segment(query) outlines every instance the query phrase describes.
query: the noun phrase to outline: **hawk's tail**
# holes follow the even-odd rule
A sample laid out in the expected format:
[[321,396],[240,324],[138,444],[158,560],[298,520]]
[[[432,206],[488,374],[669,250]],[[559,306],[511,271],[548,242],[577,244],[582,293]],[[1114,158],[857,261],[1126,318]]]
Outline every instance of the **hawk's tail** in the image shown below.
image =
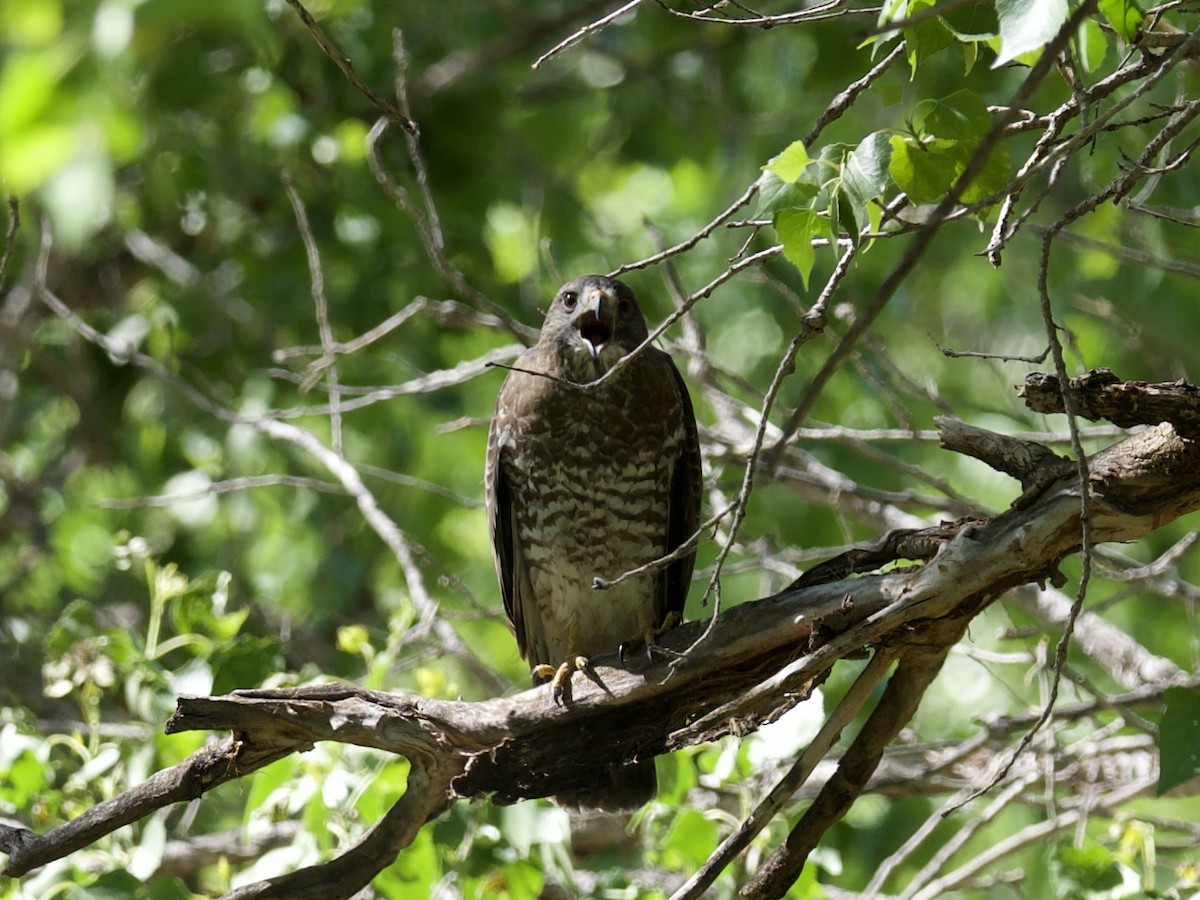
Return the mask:
[[595,783],[569,793],[556,795],[554,799],[558,804],[568,808],[589,809],[599,809],[614,812],[636,809],[653,799],[657,792],[657,783],[654,758],[650,758],[601,773]]

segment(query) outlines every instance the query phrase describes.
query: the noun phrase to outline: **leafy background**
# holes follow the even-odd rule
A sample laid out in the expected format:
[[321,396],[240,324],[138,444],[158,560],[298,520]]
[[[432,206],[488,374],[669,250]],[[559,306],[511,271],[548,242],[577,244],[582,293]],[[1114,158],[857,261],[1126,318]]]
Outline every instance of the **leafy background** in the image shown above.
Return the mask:
[[[745,458],[715,403],[752,413],[838,257],[812,239],[878,222],[880,205],[904,189],[916,203],[936,201],[990,124],[989,106],[1007,101],[1068,4],[961,4],[906,31],[907,53],[809,148],[796,144],[836,95],[896,45],[868,37],[879,12],[851,3],[828,22],[764,29],[686,19],[652,3],[532,68],[541,53],[610,9],[599,3],[394,4],[329,0],[308,7],[365,82],[389,98],[398,72],[395,29],[402,29],[404,86],[420,130],[418,167],[395,126],[378,141],[379,164],[420,213],[410,216],[373,174],[365,143],[377,113],[324,56],[288,4],[204,0],[7,0],[0,9],[0,175],[14,200],[0,334],[0,814],[44,830],[187,756],[205,736],[161,734],[175,696],[333,677],[434,696],[480,698],[525,687],[528,678],[500,610],[481,505],[485,427],[503,372],[481,367],[434,390],[427,376],[517,349],[497,310],[531,327],[562,279],[631,263],[692,236],[758,180],[762,189],[739,227],[721,229],[670,264],[627,273],[652,323],[673,311],[672,278],[690,294],[721,275],[743,248],[784,250],[722,284],[692,310],[692,339],[672,330],[706,430],[710,513],[737,494]],[[777,591],[809,563],[892,525],[879,508],[928,520],[1004,508],[1018,493],[1008,479],[936,448],[931,418],[946,412],[1003,432],[1065,430],[1023,409],[1013,389],[1035,363],[945,356],[939,347],[1033,357],[1047,344],[1037,297],[1037,233],[1021,232],[994,269],[982,255],[994,209],[947,226],[849,361],[822,391],[798,439],[807,467],[760,484],[720,584],[725,606]],[[690,750],[660,761],[661,798],[639,814],[639,836],[573,855],[566,814],[545,803],[455,806],[372,885],[378,896],[535,896],[550,882],[587,895],[658,896],[703,862],[820,719],[819,697],[771,733]],[[363,831],[403,789],[406,762],[356,748],[322,745],[18,881],[0,881],[2,896],[203,896],[325,857]],[[1161,381],[1196,375],[1195,229],[1109,205],[1080,221],[1056,252],[1049,280],[1073,371],[1104,364],[1124,377]],[[1091,819],[1075,834],[1020,849],[965,896],[1098,894],[1120,884],[1184,895],[1196,885],[1195,833],[1163,827],[1200,818],[1195,799],[1155,799]],[[912,741],[952,741],[976,733],[979,718],[1027,710],[1045,696],[1047,627],[1017,603],[985,613],[921,707]],[[1112,553],[1087,602],[1152,654],[1197,671],[1196,563],[1187,519]],[[858,891],[937,804],[915,790],[863,798],[792,892],[821,897],[820,882]],[[442,627],[434,628],[408,572],[317,459],[251,424],[274,415],[339,446],[407,538]],[[804,347],[778,401],[789,410],[906,246],[882,239],[861,251],[830,309],[827,336]],[[334,338],[347,342],[424,297],[431,306],[336,364],[343,402],[364,401],[332,424],[329,371],[305,378],[321,346],[310,267],[289,186],[304,210],[317,250]],[[1098,139],[1063,170],[1037,210],[1043,225],[1114,177],[1156,131],[1152,120]],[[1098,81],[1130,51],[1110,27],[1127,5],[1107,3],[1076,40],[1078,78]],[[49,287],[90,328],[157,361],[153,370],[103,350],[34,296],[41,264]],[[1032,151],[1037,131],[1010,138],[965,201],[984,201]],[[958,852],[964,859],[1046,815],[1033,804],[1009,808]],[[1198,182],[1179,176],[1150,181],[1142,200],[1191,213],[1200,205]],[[250,859],[202,855],[188,837],[232,831],[260,841]],[[1181,65],[1139,106],[1196,94],[1196,72]],[[708,615],[700,600],[720,543],[702,545],[688,617]],[[1074,680],[1114,691],[1111,673],[1074,651]],[[1030,105],[1045,112],[1072,96],[1067,79],[1047,79]],[[1121,579],[1175,547],[1165,581]],[[749,868],[786,831],[788,811],[739,865]],[[425,175],[445,250],[429,253]],[[937,849],[932,841],[888,885],[897,890]],[[843,667],[822,690],[835,698],[855,674]],[[746,870],[734,868],[716,886],[727,897]],[[890,11],[915,14],[933,3],[911,2]]]

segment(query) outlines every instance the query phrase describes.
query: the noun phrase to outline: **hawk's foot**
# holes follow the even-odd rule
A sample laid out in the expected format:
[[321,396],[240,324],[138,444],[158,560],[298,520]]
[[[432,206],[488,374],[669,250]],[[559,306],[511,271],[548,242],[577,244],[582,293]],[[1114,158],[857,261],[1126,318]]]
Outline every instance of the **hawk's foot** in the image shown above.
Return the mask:
[[644,646],[647,659],[653,660],[657,653],[661,658],[676,659],[682,655],[657,643],[657,638],[674,628],[681,622],[681,616],[676,611],[670,611],[659,627],[647,626],[639,638],[621,643],[618,649],[619,659],[624,662],[629,652],[639,646]]
[[570,657],[556,668],[547,664],[541,664],[533,668],[531,674],[535,682],[542,683],[550,679],[552,693],[552,697],[555,703],[561,705],[570,688],[571,677],[575,671],[592,672],[592,666],[587,657],[581,656]]

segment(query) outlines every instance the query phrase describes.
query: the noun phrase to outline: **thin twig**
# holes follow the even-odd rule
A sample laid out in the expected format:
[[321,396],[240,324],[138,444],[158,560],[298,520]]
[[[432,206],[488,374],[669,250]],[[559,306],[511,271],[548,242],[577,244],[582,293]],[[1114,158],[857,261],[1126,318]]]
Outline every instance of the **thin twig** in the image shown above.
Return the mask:
[[701,524],[691,536],[672,552],[629,570],[612,579],[607,579],[597,576],[593,578],[592,586],[594,590],[608,590],[638,576],[665,566],[694,552],[702,536],[728,515],[734,504],[728,504]]
[[[933,876],[947,860],[985,825],[1010,806],[1012,802],[1037,779],[1036,773],[1027,773],[1023,778],[1015,779],[977,816],[973,816],[963,823],[957,832],[943,843],[920,871],[910,880],[906,893],[910,892]],[[944,826],[945,815],[939,810],[928,816],[922,824],[904,843],[878,866],[865,892],[868,896],[881,894],[884,885],[893,872],[906,863],[935,830]]]
[[636,262],[624,264],[611,272],[610,277],[618,277],[625,272],[655,265],[672,257],[691,250],[734,215],[737,211],[750,202],[757,193],[759,186],[757,181],[752,184],[728,207],[715,218],[688,239],[675,245]]
[[726,16],[718,18],[702,14],[716,10],[726,11],[728,4],[716,3],[700,12],[684,12],[671,7],[663,0],[657,0],[660,6],[676,17],[695,21],[733,26],[750,27],[766,29],[784,26],[805,24],[833,19],[866,16],[874,18],[879,14],[877,9],[848,7],[846,0],[829,0],[797,12],[772,15],[751,14],[743,17]]
[[304,449],[324,466],[355,500],[366,521],[396,556],[404,573],[411,598],[420,618],[405,638],[414,642],[426,640],[432,635],[446,651],[458,658],[481,680],[499,692],[505,683],[468,648],[451,625],[438,614],[438,605],[429,592],[415,556],[421,551],[381,508],[353,465],[322,443],[315,435],[290,424],[269,418],[236,413],[215,402],[153,358],[127,345],[117,343],[85,322],[45,285],[53,239],[49,222],[44,220],[40,250],[35,269],[34,293],[84,339],[105,350],[116,361],[134,364],[149,371],[179,391],[197,407],[225,422],[250,426],[271,437]]
[[[1002,192],[1005,196],[990,240],[984,252],[993,266],[1000,266],[1001,251],[1046,196],[1064,162],[1102,131],[1108,129],[1113,119],[1136,100],[1157,85],[1179,62],[1183,61],[1196,43],[1194,31],[1187,40],[1170,53],[1161,56],[1145,55],[1136,63],[1120,69],[1081,93],[1076,93],[1045,118],[1047,125],[1029,157]],[[1067,140],[1059,140],[1062,131],[1068,121],[1079,115],[1085,102],[1094,106],[1124,85],[1135,80],[1139,82],[1135,89],[1114,103],[1110,103],[1093,119]],[[1032,176],[1049,168],[1051,172],[1049,182],[1014,223],[1011,219],[1021,192]]]
[[[992,844],[973,856],[958,868],[943,876],[926,884],[923,889],[912,895],[908,900],[936,900],[963,886],[967,880],[996,862],[1025,848],[1044,841],[1051,836],[1074,826],[1080,821],[1083,813],[1078,809],[1062,812],[1052,819],[1034,824]],[[1135,797],[1153,784],[1153,779],[1140,778],[1109,792],[1104,798],[1105,806],[1114,807]]]
[[358,77],[349,58],[335,46],[305,7],[297,0],[287,0],[288,4],[294,9],[305,27],[317,42],[327,57],[335,63],[354,87],[362,94],[389,119],[397,124],[408,134],[415,135],[419,132],[417,124],[394,105],[377,94]]
[[[393,179],[379,158],[378,145],[387,128],[388,120],[380,118],[370,130],[367,137],[367,162],[378,184],[414,225],[425,249],[426,255],[437,271],[462,298],[478,309],[495,317],[516,337],[528,346],[536,339],[536,330],[526,327],[503,308],[472,286],[463,273],[452,264],[446,252],[444,238],[435,225],[413,202],[406,189]],[[419,144],[409,143],[410,155],[416,147],[417,156],[413,163],[414,167],[424,166],[423,157],[419,151]]]
[[[524,348],[514,345],[493,349],[476,360],[467,360],[449,368],[437,370],[394,386],[361,388],[344,386],[339,389],[343,397],[351,396],[355,399],[343,399],[339,407],[344,414],[401,396],[432,393],[467,382],[485,373],[492,368],[507,368],[504,363],[520,354]],[[271,410],[270,414],[274,418],[283,420],[304,418],[315,415],[329,415],[330,405],[319,404],[310,406],[284,408]],[[298,377],[295,373],[279,370],[271,370],[271,374],[279,378],[296,381]]]
[[686,299],[674,312],[669,315],[633,350],[618,360],[600,377],[580,387],[593,390],[612,379],[639,354],[649,347],[668,329],[691,310],[699,301],[708,297],[721,285],[728,281],[741,271],[760,264],[766,260],[780,254],[783,248],[780,244],[770,247],[737,261],[699,290]]
[[593,34],[601,30],[623,15],[634,10],[644,2],[644,0],[631,0],[624,5],[579,29],[575,32],[538,57],[530,68],[537,69],[545,62],[554,56],[571,47]]
[[824,329],[827,307],[857,253],[858,245],[852,245],[843,255],[831,274],[816,302],[803,318],[801,327],[793,337],[780,361],[762,404],[753,446],[744,466],[742,483],[735,504],[733,520],[713,568],[713,572],[704,596],[704,602],[710,595],[714,596],[713,613],[708,627],[697,643],[702,642],[710,635],[719,613],[720,597],[718,586],[723,565],[729,554],[747,512],[749,500],[769,424],[770,414],[784,382],[795,370],[795,359],[801,347]]
[[[416,296],[405,307],[354,339],[343,342],[335,342],[332,346],[333,351],[340,356],[356,353],[384,337],[417,315],[426,314],[437,324],[458,328],[478,327],[485,329],[503,328],[505,323],[495,316],[481,312],[460,302],[451,300],[435,301],[423,296]],[[307,345],[276,349],[271,356],[277,362],[283,362],[290,359],[311,356],[320,356],[323,351],[320,346]],[[366,393],[369,389],[359,389],[342,386],[342,393]]]
[[322,372],[327,371],[330,396],[330,419],[332,442],[335,453],[342,454],[342,420],[337,362],[325,288],[325,280],[318,246],[310,226],[305,207],[290,177],[285,173],[283,182],[304,246],[309,269],[310,281],[322,351],[321,356],[309,365],[307,374],[301,385],[301,390],[307,392],[318,381]]
[[162,508],[190,502],[209,496],[231,493],[266,487],[287,487],[308,489],[323,493],[346,495],[346,491],[342,486],[310,477],[296,476],[284,474],[249,476],[218,481],[195,489],[156,495],[131,498],[111,498],[96,500],[95,505],[100,508],[114,509]]

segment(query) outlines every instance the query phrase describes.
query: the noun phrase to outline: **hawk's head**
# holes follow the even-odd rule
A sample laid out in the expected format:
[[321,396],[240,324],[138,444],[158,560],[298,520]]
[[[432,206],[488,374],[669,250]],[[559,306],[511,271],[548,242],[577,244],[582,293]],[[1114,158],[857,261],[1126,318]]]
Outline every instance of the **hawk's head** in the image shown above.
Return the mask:
[[600,377],[618,360],[640,345],[648,335],[646,323],[633,291],[622,282],[601,275],[587,275],[568,282],[559,290],[548,312],[541,331],[540,342],[553,345],[573,381],[586,382]]

